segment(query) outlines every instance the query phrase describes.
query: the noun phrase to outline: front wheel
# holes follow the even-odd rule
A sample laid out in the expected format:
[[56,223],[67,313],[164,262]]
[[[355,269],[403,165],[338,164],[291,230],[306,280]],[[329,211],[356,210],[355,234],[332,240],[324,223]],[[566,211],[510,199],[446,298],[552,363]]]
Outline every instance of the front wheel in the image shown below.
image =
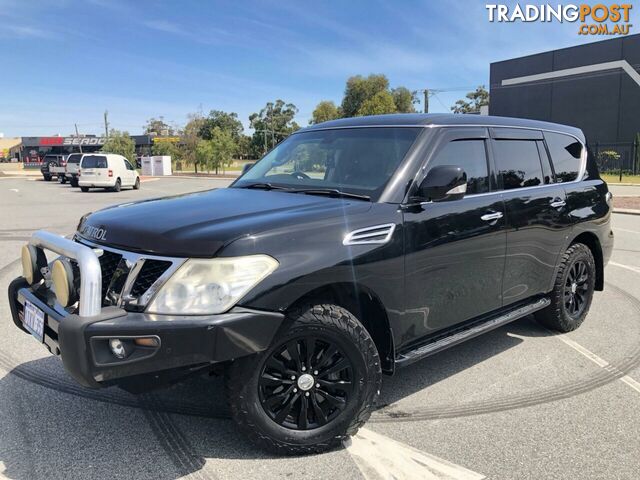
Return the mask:
[[120,192],[121,190],[121,182],[120,178],[118,178],[115,184],[113,188],[112,186],[112,190],[115,192]]
[[589,310],[592,301],[595,284],[596,271],[594,258],[590,249],[585,244],[577,243],[569,247],[562,257],[553,290],[550,296],[551,304],[535,314],[536,319],[546,327],[562,332],[568,332],[577,329],[584,320]]
[[336,446],[346,437],[354,434],[368,419],[381,385],[381,372],[379,356],[374,342],[362,324],[349,311],[334,305],[309,305],[287,316],[285,323],[269,348],[263,352],[236,360],[226,370],[226,392],[233,418],[249,438],[261,447],[280,454],[304,454],[320,452]]
[[89,192],[89,187],[85,187],[84,186],[80,187],[82,192],[87,193],[85,192]]
[[140,188],[140,181],[139,177],[137,177],[133,187],[134,190],[139,190]]

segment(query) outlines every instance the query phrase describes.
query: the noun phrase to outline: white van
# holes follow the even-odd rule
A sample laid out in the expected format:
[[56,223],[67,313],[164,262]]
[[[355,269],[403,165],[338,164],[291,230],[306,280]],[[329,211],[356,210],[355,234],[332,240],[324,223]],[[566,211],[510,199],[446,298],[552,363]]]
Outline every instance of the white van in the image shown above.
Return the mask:
[[84,154],[81,160],[78,172],[78,184],[83,192],[88,192],[90,188],[106,188],[116,192],[120,191],[121,187],[132,187],[136,190],[140,188],[140,181],[139,174],[128,160],[121,155],[113,154],[97,154]]

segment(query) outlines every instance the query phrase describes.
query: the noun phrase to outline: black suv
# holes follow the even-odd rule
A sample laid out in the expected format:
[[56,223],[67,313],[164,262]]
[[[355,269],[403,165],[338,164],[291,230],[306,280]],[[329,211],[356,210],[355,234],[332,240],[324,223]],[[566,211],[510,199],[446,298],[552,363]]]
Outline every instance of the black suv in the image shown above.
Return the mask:
[[[603,269],[612,252],[611,197],[597,170],[581,131],[567,126],[509,118],[456,115],[390,115],[337,120],[306,128],[290,136],[227,188],[112,207],[82,217],[73,241],[41,230],[22,249],[23,276],[10,283],[9,294],[14,324],[30,333],[61,358],[66,369],[79,383],[93,388],[116,385],[134,392],[174,381],[197,372],[224,371],[231,414],[248,436],[263,446],[284,453],[316,452],[332,447],[367,421],[382,385],[380,376],[531,313],[546,327],[565,332],[578,328],[588,313],[594,290],[603,290]],[[59,253],[60,257],[47,265],[43,249]]]

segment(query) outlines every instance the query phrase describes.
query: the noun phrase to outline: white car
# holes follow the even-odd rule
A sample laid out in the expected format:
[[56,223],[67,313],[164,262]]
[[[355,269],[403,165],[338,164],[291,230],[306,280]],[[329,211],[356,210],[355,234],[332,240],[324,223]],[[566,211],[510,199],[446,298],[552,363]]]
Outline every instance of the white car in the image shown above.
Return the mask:
[[132,165],[125,157],[115,154],[84,154],[81,160],[78,172],[78,184],[83,192],[88,192],[90,188],[106,188],[117,192],[123,187],[132,187],[136,190],[140,188],[140,181],[139,174]]

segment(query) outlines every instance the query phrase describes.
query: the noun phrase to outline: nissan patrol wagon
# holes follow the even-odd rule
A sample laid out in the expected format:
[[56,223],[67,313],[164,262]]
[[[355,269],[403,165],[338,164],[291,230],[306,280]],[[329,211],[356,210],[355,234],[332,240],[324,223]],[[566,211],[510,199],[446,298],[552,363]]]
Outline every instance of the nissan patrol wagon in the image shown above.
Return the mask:
[[116,206],[83,216],[72,239],[39,230],[22,249],[23,274],[8,286],[13,322],[61,359],[67,371],[83,386],[94,388],[116,385],[133,392],[157,387],[199,372],[224,372],[231,415],[245,433],[260,445],[280,453],[315,453],[335,446],[367,421],[381,389],[381,376],[532,313],[545,327],[566,333],[578,327],[588,314],[594,290],[603,290],[604,267],[612,253],[611,197],[580,130],[562,125],[509,118],[456,115],[389,115],[336,120],[300,130],[282,142],[227,188]]

